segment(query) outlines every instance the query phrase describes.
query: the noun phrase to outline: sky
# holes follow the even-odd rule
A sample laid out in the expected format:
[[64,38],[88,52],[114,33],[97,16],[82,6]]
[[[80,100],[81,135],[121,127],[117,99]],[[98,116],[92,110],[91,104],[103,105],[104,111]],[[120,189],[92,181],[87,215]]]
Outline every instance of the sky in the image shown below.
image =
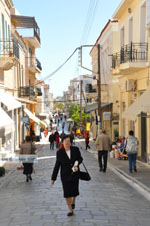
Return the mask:
[[[36,54],[38,59],[41,63],[42,67],[42,72],[37,78],[42,80],[49,75],[65,62],[68,57],[73,53],[76,48],[82,45],[94,45],[101,31],[112,16],[115,11],[120,4],[121,0],[42,0],[13,0],[14,8],[23,16],[34,16],[37,23],[40,28],[41,48],[36,50]],[[86,70],[81,69],[78,65],[78,51],[76,51],[72,58],[55,74],[45,81],[45,83],[50,85],[50,92],[54,94],[54,97],[61,96],[63,95],[63,91],[67,90],[68,85],[70,80],[81,75],[90,73]],[[91,60],[89,55],[90,49],[88,48],[84,48],[83,55],[83,65],[89,68],[91,67]],[[28,32],[25,29],[24,33]]]

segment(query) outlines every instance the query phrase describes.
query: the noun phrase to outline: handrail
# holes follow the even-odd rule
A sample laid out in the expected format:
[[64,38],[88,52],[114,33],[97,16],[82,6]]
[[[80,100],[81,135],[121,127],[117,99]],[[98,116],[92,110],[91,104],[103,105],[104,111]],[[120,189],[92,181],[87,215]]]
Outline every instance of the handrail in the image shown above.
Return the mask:
[[19,59],[19,44],[14,40],[0,40],[0,57],[17,57],[15,58]]
[[133,43],[131,42],[130,44],[122,46],[119,53],[116,53],[112,55],[112,68],[116,69],[115,68],[117,67],[121,64],[128,62],[147,61],[148,59],[148,43]]

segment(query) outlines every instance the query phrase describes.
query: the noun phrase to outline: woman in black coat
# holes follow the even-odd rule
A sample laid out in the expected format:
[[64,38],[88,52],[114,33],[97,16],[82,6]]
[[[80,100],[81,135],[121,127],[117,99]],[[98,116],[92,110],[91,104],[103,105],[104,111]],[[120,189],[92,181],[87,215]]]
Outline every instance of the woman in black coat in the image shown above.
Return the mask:
[[67,215],[68,216],[72,216],[73,214],[73,210],[75,207],[75,199],[79,194],[79,165],[82,161],[83,159],[79,150],[79,148],[74,146],[72,148],[70,141],[70,137],[71,136],[67,135],[63,137],[63,146],[65,147],[57,151],[55,167],[54,168],[51,179],[51,184],[55,184],[54,183],[56,180],[59,170],[60,167],[61,171],[60,172],[62,184],[64,193],[64,197],[68,206],[69,211]]

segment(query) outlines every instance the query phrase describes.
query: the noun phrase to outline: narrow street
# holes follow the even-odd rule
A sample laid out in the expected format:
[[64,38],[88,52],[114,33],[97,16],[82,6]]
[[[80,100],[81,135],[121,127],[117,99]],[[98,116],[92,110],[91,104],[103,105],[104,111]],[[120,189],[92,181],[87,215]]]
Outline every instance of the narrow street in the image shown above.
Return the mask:
[[25,182],[25,177],[22,173],[22,171],[16,171],[10,176],[7,184],[1,188],[0,197],[1,208],[0,211],[0,225],[5,226],[64,226],[78,226],[76,225],[86,226],[145,226],[149,225],[149,202],[128,185],[115,175],[110,169],[105,173],[99,172],[97,160],[93,156],[93,155],[82,148],[80,149],[86,165],[93,179],[89,182],[80,181],[80,195],[76,201],[76,208],[74,212],[75,213],[73,217],[67,217],[67,209],[65,201],[63,197],[61,184],[59,176],[54,186],[50,185],[51,175],[55,161],[54,155],[55,157],[56,150],[49,150],[49,143],[46,143],[37,154],[41,157],[38,162],[34,164],[35,174],[33,174],[33,180],[28,183]]

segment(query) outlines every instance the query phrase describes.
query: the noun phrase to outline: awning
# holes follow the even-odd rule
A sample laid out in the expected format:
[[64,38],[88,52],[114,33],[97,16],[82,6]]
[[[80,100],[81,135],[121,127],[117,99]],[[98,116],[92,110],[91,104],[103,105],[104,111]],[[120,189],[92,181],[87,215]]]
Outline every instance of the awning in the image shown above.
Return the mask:
[[16,98],[17,100],[23,103],[32,104],[37,104],[37,102],[35,101],[30,100],[21,98]]
[[66,122],[74,122],[74,120],[70,118],[66,120],[68,121]]
[[15,15],[11,15],[11,19],[15,22],[16,27],[27,28],[37,28],[39,29],[38,25],[34,17],[25,16]]
[[142,112],[146,113],[150,113],[150,91],[148,88],[134,103],[129,106],[127,110],[125,110],[122,114],[122,118],[125,118],[129,120],[135,120],[140,113]]
[[8,94],[4,92],[0,92],[0,102],[1,102],[6,106],[8,111],[15,110],[13,109],[21,108],[21,103],[15,99],[15,97]]
[[[84,107],[84,111],[85,113],[89,113],[90,112],[98,109],[98,103],[95,103],[91,104],[87,105],[89,106]],[[113,103],[102,103],[101,106],[101,108],[111,105]]]
[[31,119],[35,122],[40,126],[43,128],[46,128],[47,127],[46,123],[45,123],[38,118],[31,112],[26,108],[24,108],[24,111],[29,117]]
[[10,131],[11,133],[13,129],[14,131],[14,122],[2,108],[0,106],[0,129],[3,128],[5,128],[5,135],[10,133]]
[[41,116],[49,117],[49,114],[47,113],[39,113],[40,117]]

